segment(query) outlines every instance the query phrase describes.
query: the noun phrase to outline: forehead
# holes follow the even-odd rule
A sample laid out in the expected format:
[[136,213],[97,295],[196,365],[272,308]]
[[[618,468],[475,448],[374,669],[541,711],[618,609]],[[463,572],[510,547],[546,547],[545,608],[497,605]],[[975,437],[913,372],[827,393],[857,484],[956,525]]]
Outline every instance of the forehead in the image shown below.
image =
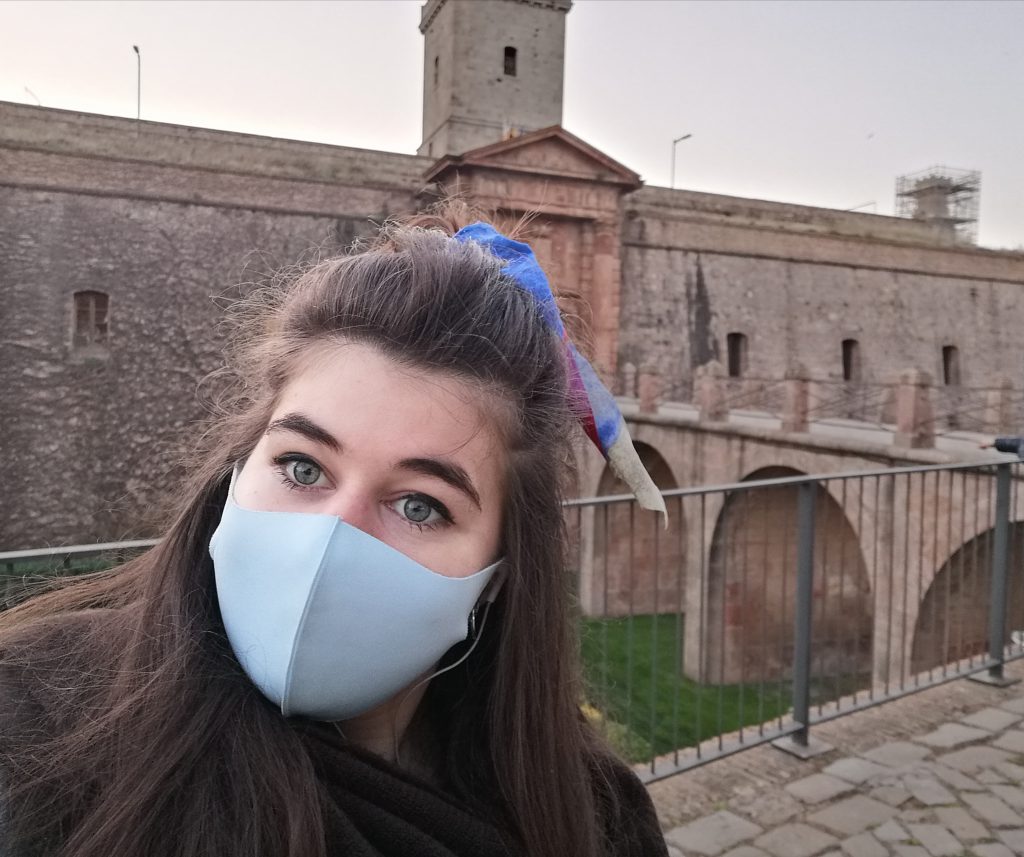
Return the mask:
[[350,343],[318,347],[307,354],[283,389],[272,418],[295,411],[304,414],[335,437],[347,451],[396,459],[442,456],[479,471],[481,476],[495,476],[504,466],[504,451],[496,416],[501,410],[496,395],[485,392],[480,385],[435,371],[422,370],[399,363],[372,346]]

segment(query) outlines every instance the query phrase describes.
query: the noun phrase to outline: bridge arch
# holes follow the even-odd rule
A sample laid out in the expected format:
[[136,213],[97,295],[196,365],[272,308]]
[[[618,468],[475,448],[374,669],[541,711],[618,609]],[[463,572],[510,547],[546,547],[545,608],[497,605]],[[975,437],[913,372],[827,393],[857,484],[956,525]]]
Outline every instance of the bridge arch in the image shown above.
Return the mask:
[[[961,544],[938,570],[927,590],[918,610],[911,654],[911,673],[918,673],[962,659],[988,652],[991,571],[994,531],[991,527]],[[1008,567],[1006,609],[1006,643],[1010,643],[1012,632],[1024,630],[1024,576],[1021,571],[1024,560],[1024,521],[1010,522],[1008,545]]]
[[[609,616],[675,612],[683,610],[685,595],[685,523],[680,502],[669,502],[669,529],[665,529],[660,515],[641,510],[634,501],[599,506],[595,508],[593,524],[593,586],[591,602],[601,614]],[[652,445],[637,440],[634,445],[643,464],[660,490],[668,490],[678,487],[676,478],[665,457]],[[597,497],[631,493],[606,464],[598,484]]]
[[[703,676],[707,682],[729,684],[782,678],[790,674],[793,654],[796,581],[798,487],[785,485],[729,493],[716,520],[711,541],[705,608]],[[868,677],[871,669],[872,607],[869,577],[858,536],[839,502],[825,489],[818,486],[815,501],[815,525],[812,674]],[[768,466],[748,474],[742,482],[805,475],[790,467]]]

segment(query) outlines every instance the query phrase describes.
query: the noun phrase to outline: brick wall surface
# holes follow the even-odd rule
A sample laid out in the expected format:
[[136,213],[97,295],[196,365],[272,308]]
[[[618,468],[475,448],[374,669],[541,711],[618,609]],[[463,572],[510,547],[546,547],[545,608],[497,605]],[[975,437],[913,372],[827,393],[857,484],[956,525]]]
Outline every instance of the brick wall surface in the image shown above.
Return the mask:
[[[324,253],[337,252],[365,227],[353,220],[0,187],[0,282],[4,303],[0,364],[4,456],[0,456],[0,543],[5,550],[153,535],[158,531],[152,517],[175,478],[195,423],[205,415],[196,391],[200,380],[221,364],[222,312],[214,298],[237,292],[237,284],[259,279],[317,247]],[[110,340],[107,358],[76,355],[70,344],[72,294],[89,288],[110,294]]]
[[[236,294],[240,283],[256,281],[315,253],[338,254],[356,238],[374,232],[372,221],[416,210],[427,160],[415,157],[0,103],[0,290],[5,308],[0,346],[0,395],[4,449],[14,452],[0,457],[0,550],[147,536],[159,533],[158,515],[169,486],[176,483],[190,435],[204,414],[197,388],[203,378],[222,364],[222,309],[216,297]],[[71,348],[73,293],[95,289],[110,295],[110,343],[105,355]]]
[[[628,196],[623,252],[619,365],[646,366],[662,374],[667,396],[687,401],[696,368],[713,359],[726,363],[726,334],[737,331],[747,336],[749,375],[781,380],[788,368],[801,363],[815,380],[842,380],[842,339],[859,341],[863,383],[892,383],[900,370],[914,366],[942,379],[942,346],[953,345],[959,348],[963,386],[996,388],[1006,377],[1018,391],[1023,385],[1024,348],[1018,334],[1024,322],[1024,254],[990,251],[932,241],[920,224],[885,217],[866,224],[837,211],[830,232],[815,226],[810,209],[794,206],[787,222],[781,205],[735,199],[736,223],[721,222],[729,198],[719,198],[714,211],[700,195],[682,193],[671,211],[665,202],[670,192],[650,194],[646,189]],[[652,196],[663,203],[659,211],[644,203]]]

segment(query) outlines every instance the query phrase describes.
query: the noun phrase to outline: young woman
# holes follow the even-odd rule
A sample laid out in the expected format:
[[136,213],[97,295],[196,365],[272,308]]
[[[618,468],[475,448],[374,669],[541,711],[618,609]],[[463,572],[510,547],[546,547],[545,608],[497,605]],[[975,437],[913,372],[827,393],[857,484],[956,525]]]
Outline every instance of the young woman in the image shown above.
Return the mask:
[[365,857],[376,856],[644,857],[667,854],[648,795],[634,775],[611,756],[580,715],[581,686],[566,574],[560,491],[571,456],[572,424],[580,418],[650,506],[658,502],[603,388],[566,338],[544,278],[529,249],[481,223],[462,229],[443,216],[388,228],[370,251],[320,263],[288,285],[250,300],[233,361],[234,395],[194,453],[192,473],[164,539],[152,551],[112,571],[68,582],[0,616],[0,854],[78,857]]

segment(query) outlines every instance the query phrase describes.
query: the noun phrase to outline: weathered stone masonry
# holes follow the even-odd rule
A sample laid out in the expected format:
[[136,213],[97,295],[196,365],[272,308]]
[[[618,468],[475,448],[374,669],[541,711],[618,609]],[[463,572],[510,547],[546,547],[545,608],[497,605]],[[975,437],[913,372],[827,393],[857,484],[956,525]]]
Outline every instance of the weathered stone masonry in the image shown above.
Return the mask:
[[[4,334],[0,341],[5,447],[17,451],[0,462],[5,487],[0,544],[11,548],[153,533],[140,511],[158,507],[162,477],[171,465],[182,430],[203,415],[195,386],[219,361],[218,307],[213,297],[313,252],[336,253],[387,216],[418,210],[444,188],[458,187],[491,207],[511,213],[538,212],[531,235],[569,314],[581,319],[594,360],[619,389],[629,365],[658,380],[663,399],[690,400],[696,368],[723,357],[728,332],[747,336],[750,383],[760,386],[801,364],[813,380],[834,384],[841,378],[841,340],[859,341],[864,383],[887,381],[907,366],[919,366],[938,377],[943,344],[959,347],[964,386],[1023,388],[1015,369],[1022,363],[1024,256],[955,246],[926,223],[653,188],[640,188],[635,174],[565,132],[551,129],[439,160],[0,104],[0,284],[6,297]],[[89,289],[110,294],[110,348],[106,359],[79,359],[69,346],[73,292]],[[61,474],[59,498],[35,469]]]
[[[656,408],[656,400],[692,401],[699,371],[713,387],[715,362],[727,362],[728,335],[743,346],[743,378],[730,379],[730,393],[775,389],[787,375],[805,376],[810,404],[860,389],[842,379],[842,341],[856,342],[859,383],[867,391],[913,366],[941,380],[950,348],[956,351],[958,387],[943,391],[953,407],[973,387],[993,390],[1001,424],[1024,422],[1024,348],[1017,333],[1024,327],[1024,256],[956,245],[952,231],[924,222],[642,186],[638,175],[560,128],[565,18],[570,0],[509,0],[487,4],[432,0],[424,6],[425,62],[424,148],[425,158],[0,103],[0,293],[3,297],[0,367],[4,455],[0,456],[0,548],[16,548],[154,534],[147,514],[158,506],[190,426],[203,415],[196,384],[219,363],[221,308],[214,298],[306,255],[338,253],[386,217],[418,210],[443,192],[457,190],[506,215],[534,214],[530,234],[576,334],[613,387]],[[100,292],[109,298],[109,340],[99,352],[72,348],[74,293]],[[873,417],[893,417],[884,389]]]
[[[335,254],[372,229],[372,221],[416,209],[420,159],[146,123],[137,134],[129,121],[10,106],[0,110],[0,281],[5,305],[0,351],[4,454],[0,458],[0,545],[27,547],[155,534],[154,513],[174,478],[171,471],[188,468],[186,438],[205,414],[196,392],[200,380],[220,365],[222,308],[216,299],[314,253]],[[71,343],[72,295],[86,289],[110,295],[110,338],[106,356],[76,354]]]

